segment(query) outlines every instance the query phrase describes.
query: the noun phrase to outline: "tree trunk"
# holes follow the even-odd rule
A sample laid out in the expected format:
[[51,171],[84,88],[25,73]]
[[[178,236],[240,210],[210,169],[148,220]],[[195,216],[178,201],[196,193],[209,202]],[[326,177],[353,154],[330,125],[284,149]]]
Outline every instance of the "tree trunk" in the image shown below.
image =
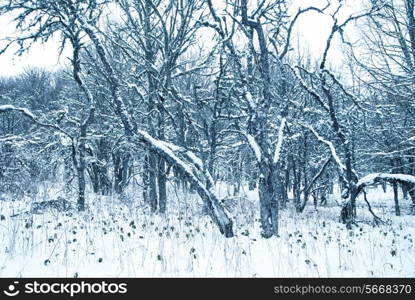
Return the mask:
[[[72,181],[73,171],[73,162],[71,162],[71,157],[66,157],[64,160],[64,170],[63,177],[65,184],[65,193],[69,193],[71,188],[70,184],[68,184]],[[0,180],[2,180],[1,175],[1,167],[0,170]]]
[[94,194],[109,195],[111,191],[111,181],[108,177],[107,168],[106,166],[101,166],[97,163],[94,162],[90,164],[91,165],[87,168],[93,189]]
[[396,216],[400,216],[401,215],[399,203],[398,194],[398,185],[395,181],[393,184],[394,201],[395,205],[395,212]]
[[384,182],[382,182],[381,187],[382,185],[383,192],[386,193],[387,191],[387,184],[384,180]]
[[400,186],[402,190],[403,195],[403,199],[406,200],[408,199],[408,186],[405,184],[400,184]]
[[408,193],[412,201],[412,203],[415,209],[415,184],[406,184],[408,185],[407,188]]
[[123,153],[123,151],[117,151],[117,153],[113,154],[114,174],[114,189],[116,193],[121,194],[122,194],[127,186],[129,177],[130,175],[130,169],[131,157],[129,153]]
[[314,209],[317,210],[318,202],[318,190],[313,190],[312,194],[313,198],[313,201]]
[[253,171],[251,175],[248,179],[248,187],[249,191],[253,191],[257,187],[257,183],[256,174],[253,173]]
[[268,238],[274,235],[278,235],[278,201],[276,196],[274,176],[272,169],[265,174],[265,176],[261,174],[260,178],[258,187],[259,187],[260,211],[261,223],[263,232],[262,233],[263,237]]
[[[158,162],[157,174],[158,192],[158,208],[160,213],[165,213],[167,204],[167,182],[166,171],[165,160],[159,157]],[[165,140],[165,132],[164,111],[162,105],[164,104],[162,103],[164,98],[159,97],[160,102],[158,106],[159,113],[158,118],[158,136],[160,140]]]
[[300,212],[301,210],[301,179],[300,170],[296,170],[298,171],[296,173],[293,169],[294,175],[293,187],[294,201],[296,212]]
[[77,203],[78,211],[84,211],[85,209],[85,190],[86,186],[85,179],[85,170],[86,166],[85,157],[85,146],[86,132],[86,128],[82,127],[81,126],[81,131],[78,150],[79,156],[78,164],[77,168],[78,182],[78,198]]
[[288,197],[289,186],[290,176],[288,167],[287,165],[284,169],[284,177],[283,188],[283,192],[281,204],[281,208],[285,208],[287,207]]
[[165,161],[161,158],[159,159],[158,178],[158,192],[159,192],[158,196],[159,212],[161,213],[165,213],[167,204],[167,184],[166,186],[167,181],[166,174]]
[[156,212],[158,203],[157,186],[156,177],[157,163],[157,159],[156,155],[152,152],[149,152],[149,158],[148,160],[149,164],[148,169],[149,173],[148,174],[149,180],[148,184],[149,196],[148,202],[150,206],[152,212]]

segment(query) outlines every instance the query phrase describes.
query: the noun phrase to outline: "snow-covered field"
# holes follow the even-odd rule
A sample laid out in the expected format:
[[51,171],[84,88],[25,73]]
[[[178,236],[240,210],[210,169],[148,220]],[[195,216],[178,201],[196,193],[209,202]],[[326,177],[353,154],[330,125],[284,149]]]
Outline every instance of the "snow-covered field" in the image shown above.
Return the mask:
[[[89,208],[85,213],[68,214],[49,211],[43,214],[24,214],[14,217],[10,215],[26,211],[32,201],[39,201],[44,199],[27,199],[12,201],[0,201],[0,277],[161,277],[340,277],[347,276],[358,277],[415,276],[415,216],[408,215],[410,200],[401,200],[403,216],[395,218],[391,192],[383,193],[380,188],[369,192],[369,199],[378,215],[388,223],[374,228],[370,223],[371,218],[362,202],[358,210],[359,220],[358,227],[348,230],[338,222],[339,208],[331,200],[328,207],[319,207],[317,212],[311,205],[299,216],[290,207],[280,213],[280,237],[261,239],[257,211],[254,215],[247,212],[257,206],[256,192],[246,192],[247,196],[233,200],[232,213],[235,217],[236,237],[227,239],[222,236],[207,216],[203,216],[196,196],[170,192],[170,212],[165,216],[149,215],[146,207],[141,204],[123,202],[113,197],[99,197],[89,198]],[[218,192],[224,196],[227,192],[223,185]]]

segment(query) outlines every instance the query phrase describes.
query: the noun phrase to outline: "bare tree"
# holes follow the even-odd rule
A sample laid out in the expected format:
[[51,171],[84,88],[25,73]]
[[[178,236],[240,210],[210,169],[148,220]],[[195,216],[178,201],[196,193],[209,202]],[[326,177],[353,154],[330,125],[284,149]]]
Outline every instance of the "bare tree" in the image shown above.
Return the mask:
[[[8,1],[9,3],[0,6],[0,12],[5,13],[19,11],[17,22],[18,29],[25,29],[21,26],[29,26],[28,29],[36,31],[17,38],[9,43],[5,48],[14,43],[19,43],[23,51],[25,48],[24,41],[48,40],[55,32],[63,36],[62,42],[72,38],[75,30],[76,37],[82,35],[88,38],[93,46],[99,59],[109,87],[116,114],[120,119],[127,137],[135,140],[149,149],[173,165],[196,186],[197,191],[208,209],[208,213],[226,237],[233,237],[232,221],[223,208],[213,190],[213,183],[210,175],[193,154],[175,145],[155,139],[145,131],[139,130],[128,110],[121,89],[122,85],[109,59],[108,54],[102,41],[99,27],[99,18],[102,14],[107,1],[64,1],[57,3],[52,3],[48,1],[40,1],[33,3],[29,0],[24,1]],[[88,91],[79,80],[78,71],[75,63],[74,70],[74,76],[79,85],[85,92],[89,99]],[[81,125],[88,125],[89,116]],[[91,106],[89,117],[93,115],[93,106]],[[75,42],[73,50],[77,51]],[[76,64],[76,55],[73,60]],[[34,24],[41,24],[35,27]]]

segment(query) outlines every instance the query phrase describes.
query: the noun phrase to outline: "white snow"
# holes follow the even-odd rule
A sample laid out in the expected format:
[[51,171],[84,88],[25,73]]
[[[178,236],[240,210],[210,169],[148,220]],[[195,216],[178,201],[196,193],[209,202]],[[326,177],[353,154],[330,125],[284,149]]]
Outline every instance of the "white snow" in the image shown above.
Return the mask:
[[261,162],[262,157],[261,152],[261,150],[255,139],[252,135],[248,134],[246,134],[246,137],[251,148],[254,152],[256,158],[258,162]]
[[379,173],[372,173],[365,176],[358,181],[357,186],[367,185],[369,184],[373,184],[375,179],[383,179],[398,180],[407,182],[415,184],[415,176],[410,175],[406,174],[399,174]]
[[137,133],[141,136],[153,147],[166,154],[172,159],[188,173],[187,175],[196,178],[196,177],[193,173],[193,171],[189,165],[185,163],[175,154],[171,148],[166,146],[166,143],[155,139],[146,132],[142,130],[137,130]]
[[[201,204],[196,197],[179,191],[175,193],[170,185],[169,196],[169,210],[167,216],[149,215],[141,202],[129,206],[112,197],[88,197],[89,212],[66,217],[63,213],[49,212],[28,218],[23,216],[11,218],[10,214],[26,210],[32,200],[27,198],[16,201],[0,201],[0,214],[6,217],[0,221],[0,277],[107,277],[415,277],[415,217],[407,215],[400,217],[392,216],[393,207],[382,208],[371,202],[379,215],[390,220],[390,224],[376,227],[363,223],[350,231],[337,221],[338,207],[321,207],[316,212],[310,205],[302,215],[297,215],[293,207],[282,211],[280,217],[280,238],[261,239],[259,224],[255,220],[258,213],[257,191],[248,191],[246,186],[241,187],[248,198],[241,197],[236,203],[233,214],[240,219],[235,238],[225,239],[211,223],[210,219],[201,213]],[[359,208],[359,219],[370,220],[370,215],[361,213],[363,209]],[[391,189],[388,194],[379,195],[388,199],[391,206],[393,204]],[[376,190],[369,198],[376,197],[380,191]],[[249,217],[247,211],[255,210]],[[140,193],[131,191],[135,196]],[[223,189],[229,188],[222,184]]]
[[278,161],[279,160],[282,146],[284,137],[284,134],[283,134],[286,123],[286,117],[282,118],[280,126],[278,132],[278,139],[275,152],[274,154],[274,158],[273,161],[275,165]]
[[246,99],[251,110],[255,110],[256,106],[255,102],[252,95],[246,87],[245,88],[244,90]]
[[0,112],[8,111],[10,110],[14,110],[15,108],[15,106],[11,105],[0,105]]
[[33,119],[37,119],[36,118],[28,109],[24,108],[17,107],[13,105],[5,104],[7,105],[0,105],[0,112],[4,112],[12,110],[19,111],[26,115],[27,116]]
[[[145,134],[147,140],[152,142],[152,144],[157,146],[158,148],[164,152],[169,154],[169,156],[174,156],[176,160],[180,160],[181,164],[185,164],[174,152],[182,153],[186,155],[187,159],[190,159],[190,162],[196,166],[198,170],[203,170],[204,166],[203,161],[192,152],[185,149],[181,147],[165,141],[157,140],[153,138],[147,133],[139,130],[140,135],[141,134]],[[186,169],[190,170],[192,172],[191,167]]]
[[186,154],[196,166],[197,166],[201,169],[203,169],[203,161],[192,152],[191,151],[187,151]]
[[299,72],[299,68],[298,66],[293,69],[294,73],[294,74],[301,85],[307,92],[313,96],[326,111],[329,111],[329,107],[325,103],[320,95],[316,90],[311,87],[307,85],[301,76]]
[[336,150],[333,144],[329,141],[320,136],[314,128],[308,125],[302,125],[311,131],[316,137],[319,141],[325,144],[329,147],[331,154],[333,158],[339,167],[341,171],[345,170],[346,168],[344,164],[342,162],[340,158],[337,154]]

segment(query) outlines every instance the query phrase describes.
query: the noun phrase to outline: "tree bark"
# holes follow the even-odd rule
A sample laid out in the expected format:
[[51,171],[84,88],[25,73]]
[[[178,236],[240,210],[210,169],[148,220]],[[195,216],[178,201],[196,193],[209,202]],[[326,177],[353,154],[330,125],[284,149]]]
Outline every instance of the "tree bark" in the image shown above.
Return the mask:
[[398,186],[397,182],[394,182],[393,185],[394,202],[395,204],[395,212],[396,216],[400,216],[401,215],[399,203],[398,194]]
[[85,146],[86,132],[86,128],[81,127],[81,133],[80,135],[78,151],[79,155],[77,170],[78,178],[78,196],[77,205],[78,211],[84,211],[85,209],[85,190],[86,186],[85,179],[85,171],[86,167],[85,156]]

